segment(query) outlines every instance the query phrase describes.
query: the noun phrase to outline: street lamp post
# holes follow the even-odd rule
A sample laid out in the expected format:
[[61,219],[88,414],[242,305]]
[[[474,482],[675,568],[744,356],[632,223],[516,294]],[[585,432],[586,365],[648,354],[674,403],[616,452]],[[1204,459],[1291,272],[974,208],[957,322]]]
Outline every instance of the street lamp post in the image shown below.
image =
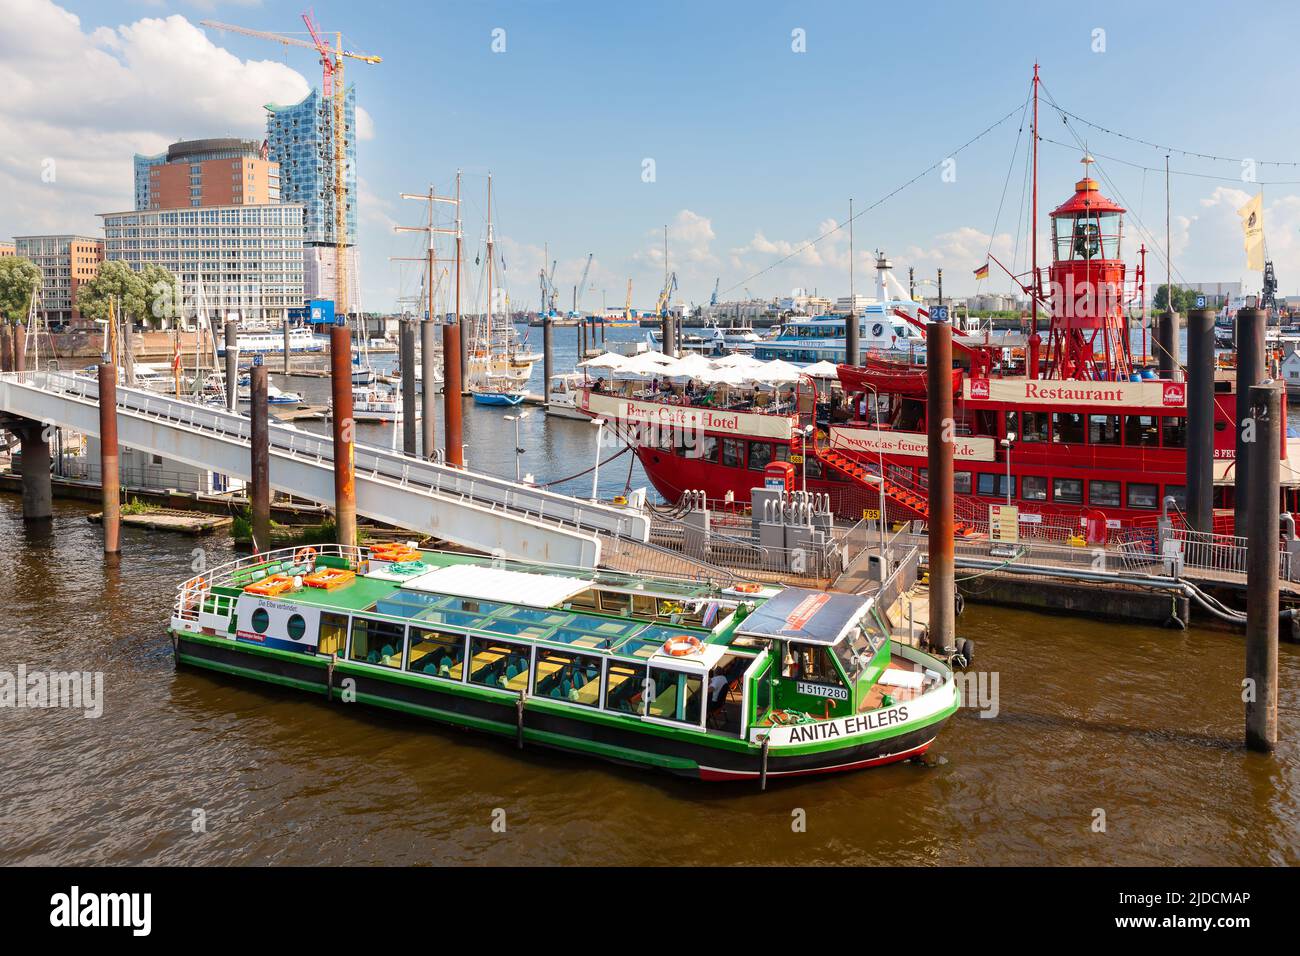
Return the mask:
[[801,490],[805,495],[807,490],[806,459],[806,439],[813,433],[815,426],[810,424],[800,429],[801,447]]
[[1006,449],[1007,479],[1007,484],[1006,488],[1007,496],[1007,505],[1011,507],[1012,501],[1012,471],[1011,466],[1012,448],[1017,437],[1015,432],[1007,432],[1006,437],[999,443]]
[[599,468],[601,449],[601,439],[606,421],[601,418],[592,419],[592,424],[596,426],[597,430],[597,434],[595,452],[595,460],[593,470],[593,479],[591,501],[593,504],[598,502],[598,484]]
[[521,447],[520,430],[520,422],[528,416],[529,412],[524,411],[516,415],[508,415],[504,416],[505,420],[513,422],[515,429],[515,477],[516,483],[521,483],[521,457],[525,450]]

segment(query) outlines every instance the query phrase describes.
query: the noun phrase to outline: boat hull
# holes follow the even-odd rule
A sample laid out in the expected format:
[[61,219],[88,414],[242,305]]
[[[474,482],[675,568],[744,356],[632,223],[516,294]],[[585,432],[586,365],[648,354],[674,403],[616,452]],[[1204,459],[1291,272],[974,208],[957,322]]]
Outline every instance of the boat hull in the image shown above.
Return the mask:
[[923,754],[955,710],[955,706],[896,733],[883,733],[851,742],[799,747],[788,753],[771,747],[764,766],[763,748],[758,743],[647,722],[636,722],[600,711],[577,713],[573,708],[538,697],[528,697],[520,724],[516,693],[456,683],[452,684],[417,675],[297,653],[247,645],[225,639],[176,632],[176,662],[236,677],[251,678],[311,693],[325,700],[349,698],[362,703],[516,740],[522,745],[537,745],[708,781],[749,781],[850,771],[903,761]]
[[472,392],[473,398],[476,404],[487,406],[515,406],[521,403],[524,397],[522,393],[492,393]]

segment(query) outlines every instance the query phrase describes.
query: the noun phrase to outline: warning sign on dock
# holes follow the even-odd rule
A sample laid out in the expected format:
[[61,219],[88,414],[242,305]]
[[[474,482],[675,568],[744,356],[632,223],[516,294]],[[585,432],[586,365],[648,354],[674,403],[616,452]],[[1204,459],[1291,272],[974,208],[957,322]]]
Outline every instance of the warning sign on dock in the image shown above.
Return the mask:
[[1018,528],[1019,520],[1018,507],[1004,504],[991,504],[989,508],[990,518],[990,539],[994,542],[1013,544],[1018,543]]

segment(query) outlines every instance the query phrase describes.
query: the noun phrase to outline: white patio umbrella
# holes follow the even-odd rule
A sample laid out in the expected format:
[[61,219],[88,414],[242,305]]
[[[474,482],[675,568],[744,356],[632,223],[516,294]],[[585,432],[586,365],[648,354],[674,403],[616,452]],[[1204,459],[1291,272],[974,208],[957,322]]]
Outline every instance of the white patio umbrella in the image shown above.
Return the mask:
[[763,364],[761,360],[755,358],[751,355],[744,353],[733,353],[717,359],[713,361],[713,365],[718,368],[741,368]]
[[797,382],[804,373],[799,367],[780,359],[750,367],[741,368],[741,372],[755,381],[773,385],[786,384]]
[[818,379],[838,379],[837,364],[824,360],[808,366],[803,369],[804,374],[810,377]]
[[713,370],[713,364],[706,358],[698,353],[691,352],[683,356],[667,367],[666,374],[672,377],[697,377],[701,374]]
[[612,352],[607,352],[580,363],[579,367],[594,369],[620,369],[629,361],[628,357]]

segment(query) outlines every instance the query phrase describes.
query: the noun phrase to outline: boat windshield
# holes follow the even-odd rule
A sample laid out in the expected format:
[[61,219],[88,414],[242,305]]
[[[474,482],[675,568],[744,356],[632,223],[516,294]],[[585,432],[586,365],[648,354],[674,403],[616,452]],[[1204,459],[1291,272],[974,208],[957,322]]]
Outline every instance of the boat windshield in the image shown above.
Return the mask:
[[888,639],[888,634],[875,618],[873,614],[866,614],[862,619],[857,628],[833,646],[833,650],[851,683],[856,682],[871,660]]

